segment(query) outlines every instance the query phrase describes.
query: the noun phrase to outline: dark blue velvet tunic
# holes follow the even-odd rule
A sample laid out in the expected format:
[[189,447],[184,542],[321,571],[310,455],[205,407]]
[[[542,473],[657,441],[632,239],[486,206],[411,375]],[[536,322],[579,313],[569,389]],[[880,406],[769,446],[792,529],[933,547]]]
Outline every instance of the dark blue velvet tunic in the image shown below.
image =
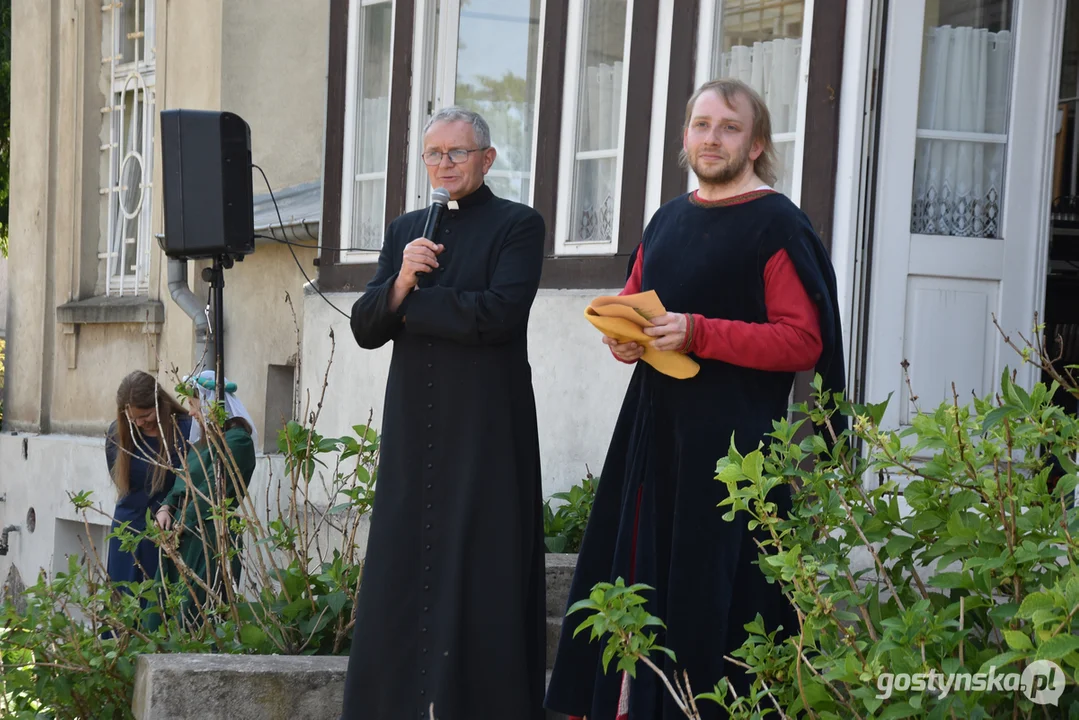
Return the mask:
[[[650,585],[647,609],[667,623],[657,642],[676,651],[677,666],[664,656],[666,673],[687,671],[696,693],[705,692],[727,674],[742,695],[746,678],[721,659],[744,642],[744,627],[759,611],[768,627],[797,628],[796,618],[776,585],[769,585],[754,563],[759,555],[743,515],[728,523],[718,505],[726,496],[726,487],[715,479],[716,462],[726,455],[732,438],[742,454],[753,451],[776,419],[786,417],[794,373],[764,371],[694,356],[701,367],[695,378],[680,380],[661,374],[645,363],[638,363],[629,384],[605,462],[570,593],[569,605],[587,597],[594,584],[620,578]],[[781,249],[786,250],[810,298],[819,306],[823,350],[817,366],[828,388],[843,388],[843,353],[834,273],[827,253],[804,214],[782,194],[769,193],[731,204],[702,206],[684,195],[660,207],[646,230],[639,251],[643,253],[642,291],[655,290],[668,311],[756,323],[767,322],[763,274],[767,261]],[[546,703],[550,709],[595,720],[614,720],[620,691],[620,673],[604,673],[600,655],[606,643],[589,641],[588,631],[572,637],[583,613],[565,619]],[[640,667],[629,694],[631,720],[684,718],[652,671]],[[703,718],[721,717],[716,705],[701,703]],[[789,490],[784,487],[774,500],[789,509]]]

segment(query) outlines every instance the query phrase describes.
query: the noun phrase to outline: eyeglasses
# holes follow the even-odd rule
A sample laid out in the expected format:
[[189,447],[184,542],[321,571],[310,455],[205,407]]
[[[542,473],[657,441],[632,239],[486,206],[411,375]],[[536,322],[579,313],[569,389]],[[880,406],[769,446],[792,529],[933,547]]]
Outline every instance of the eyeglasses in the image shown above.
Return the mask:
[[447,154],[453,164],[460,164],[468,160],[470,153],[483,151],[489,148],[484,147],[469,150],[461,149],[457,149],[451,150],[447,153],[435,150],[424,152],[422,156],[424,163],[429,166],[436,166],[440,164],[444,155]]

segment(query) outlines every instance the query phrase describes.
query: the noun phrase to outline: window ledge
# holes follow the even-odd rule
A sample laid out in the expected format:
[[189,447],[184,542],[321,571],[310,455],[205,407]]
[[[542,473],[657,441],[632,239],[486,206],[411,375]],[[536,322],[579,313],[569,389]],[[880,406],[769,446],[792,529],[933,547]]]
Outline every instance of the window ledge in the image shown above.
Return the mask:
[[129,297],[97,297],[69,302],[57,308],[57,322],[70,325],[91,324],[161,324],[164,320],[164,305],[159,301],[150,299],[144,296],[131,296]]
[[157,346],[164,320],[164,306],[162,302],[142,296],[124,297],[97,297],[69,302],[57,307],[57,321],[62,329],[69,369],[77,369],[79,330],[82,325],[132,324],[141,326],[146,345],[148,370],[153,373],[158,369]]

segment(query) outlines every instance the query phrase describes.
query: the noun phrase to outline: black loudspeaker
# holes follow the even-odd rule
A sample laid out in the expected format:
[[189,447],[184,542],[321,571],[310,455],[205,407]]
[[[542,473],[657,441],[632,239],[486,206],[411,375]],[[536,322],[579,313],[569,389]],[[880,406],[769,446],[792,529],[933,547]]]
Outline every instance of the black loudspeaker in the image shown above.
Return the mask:
[[229,112],[171,109],[160,112],[164,209],[164,253],[170,257],[184,259],[229,256],[240,260],[255,249],[254,234],[251,139],[249,125],[237,115]]

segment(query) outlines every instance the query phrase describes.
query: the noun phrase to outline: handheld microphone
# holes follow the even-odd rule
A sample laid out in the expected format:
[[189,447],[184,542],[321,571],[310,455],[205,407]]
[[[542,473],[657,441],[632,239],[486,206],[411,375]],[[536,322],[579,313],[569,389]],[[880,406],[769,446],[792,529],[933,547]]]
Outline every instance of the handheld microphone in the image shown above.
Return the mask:
[[[439,244],[438,233],[440,224],[450,198],[449,192],[443,188],[437,188],[432,191],[432,203],[429,209],[422,236],[435,244]],[[429,287],[433,280],[430,271],[424,271],[419,283],[421,287]]]

